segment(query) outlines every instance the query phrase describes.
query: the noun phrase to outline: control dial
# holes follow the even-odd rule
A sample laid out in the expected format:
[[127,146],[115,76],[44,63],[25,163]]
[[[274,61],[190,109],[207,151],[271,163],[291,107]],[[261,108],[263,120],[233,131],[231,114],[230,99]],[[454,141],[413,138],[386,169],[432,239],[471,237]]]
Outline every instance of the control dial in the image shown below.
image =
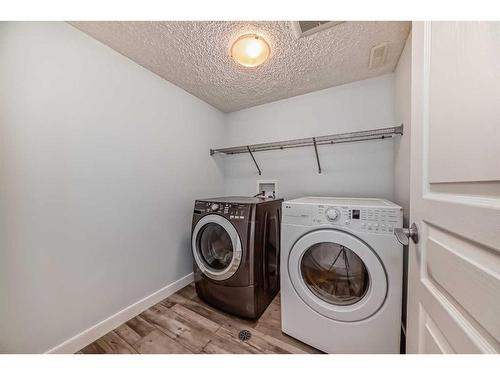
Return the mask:
[[211,207],[210,207],[212,211],[217,211],[219,208],[219,204],[215,203],[212,203]]
[[325,213],[326,216],[329,221],[333,221],[337,219],[339,216],[339,211],[333,208],[329,208]]

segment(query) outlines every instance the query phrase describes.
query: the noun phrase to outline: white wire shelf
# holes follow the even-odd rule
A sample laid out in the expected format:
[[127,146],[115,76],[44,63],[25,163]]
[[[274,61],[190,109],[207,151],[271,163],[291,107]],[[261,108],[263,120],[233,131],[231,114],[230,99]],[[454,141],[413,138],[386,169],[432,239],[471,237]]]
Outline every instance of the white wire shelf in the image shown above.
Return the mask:
[[255,164],[260,175],[261,171],[255,159],[253,153],[262,151],[283,150],[291,148],[306,147],[311,146],[315,148],[315,153],[318,166],[318,172],[321,173],[321,168],[317,146],[322,145],[331,145],[341,143],[356,142],[379,139],[384,139],[403,134],[403,124],[398,126],[382,128],[370,130],[313,137],[274,142],[255,144],[224,148],[210,149],[210,155],[219,154],[234,155],[236,154],[249,153]]

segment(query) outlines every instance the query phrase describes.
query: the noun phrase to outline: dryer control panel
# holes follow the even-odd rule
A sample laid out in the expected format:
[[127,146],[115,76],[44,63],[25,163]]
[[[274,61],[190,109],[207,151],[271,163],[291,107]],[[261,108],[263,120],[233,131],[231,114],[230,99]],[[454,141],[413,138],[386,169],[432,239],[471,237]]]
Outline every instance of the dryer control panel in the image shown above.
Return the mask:
[[249,217],[249,206],[244,204],[234,203],[226,203],[206,201],[196,201],[194,211],[195,214],[207,214],[211,213],[223,215],[229,219],[242,220]]
[[283,207],[283,223],[302,225],[330,225],[333,227],[339,227],[360,232],[367,232],[384,234],[393,233],[394,228],[402,227],[402,210],[399,206],[391,207],[370,207],[339,205],[324,205],[318,204],[312,205],[296,204],[284,202]]

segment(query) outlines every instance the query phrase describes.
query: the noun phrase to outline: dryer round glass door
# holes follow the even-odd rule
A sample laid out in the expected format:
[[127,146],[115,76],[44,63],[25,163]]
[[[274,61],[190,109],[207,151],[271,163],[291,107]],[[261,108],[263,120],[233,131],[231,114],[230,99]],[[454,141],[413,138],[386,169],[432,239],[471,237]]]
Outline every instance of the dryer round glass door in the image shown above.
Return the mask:
[[241,261],[242,250],[239,236],[233,225],[226,219],[219,215],[212,214],[204,217],[197,223],[193,231],[192,238],[192,247],[194,259],[198,267],[204,275],[215,280],[225,280],[231,277],[237,270]]
[[231,263],[234,251],[231,239],[225,229],[217,223],[209,223],[202,227],[198,236],[198,248],[203,261],[209,267],[214,270],[220,271],[228,267]]
[[383,304],[387,293],[387,279],[383,265],[373,250],[362,241],[350,234],[341,231],[328,229],[310,232],[299,239],[292,248],[288,261],[289,276],[294,288],[305,303],[314,310],[331,319],[343,321],[358,321],[367,318],[377,312]]

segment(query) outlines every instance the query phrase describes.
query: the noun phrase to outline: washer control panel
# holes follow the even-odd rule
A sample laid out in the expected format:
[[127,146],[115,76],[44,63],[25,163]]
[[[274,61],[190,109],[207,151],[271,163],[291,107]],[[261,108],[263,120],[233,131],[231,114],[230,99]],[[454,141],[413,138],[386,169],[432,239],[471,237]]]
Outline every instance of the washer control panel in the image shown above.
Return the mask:
[[229,219],[240,220],[247,218],[249,213],[249,206],[247,205],[235,203],[224,203],[218,202],[200,201],[195,202],[194,214],[206,214],[211,213],[223,215]]
[[286,201],[283,206],[283,222],[286,223],[302,225],[330,225],[333,227],[339,227],[361,232],[385,234],[394,232],[394,228],[402,227],[403,216],[401,207],[377,207],[326,205],[288,205]]
[[330,223],[333,225],[344,227],[349,227],[355,230],[365,232],[393,233],[394,229],[402,226],[402,212],[400,209],[388,208],[370,208],[360,207],[338,206],[333,206],[318,205],[316,208],[316,217],[312,220],[317,224],[323,224]]

